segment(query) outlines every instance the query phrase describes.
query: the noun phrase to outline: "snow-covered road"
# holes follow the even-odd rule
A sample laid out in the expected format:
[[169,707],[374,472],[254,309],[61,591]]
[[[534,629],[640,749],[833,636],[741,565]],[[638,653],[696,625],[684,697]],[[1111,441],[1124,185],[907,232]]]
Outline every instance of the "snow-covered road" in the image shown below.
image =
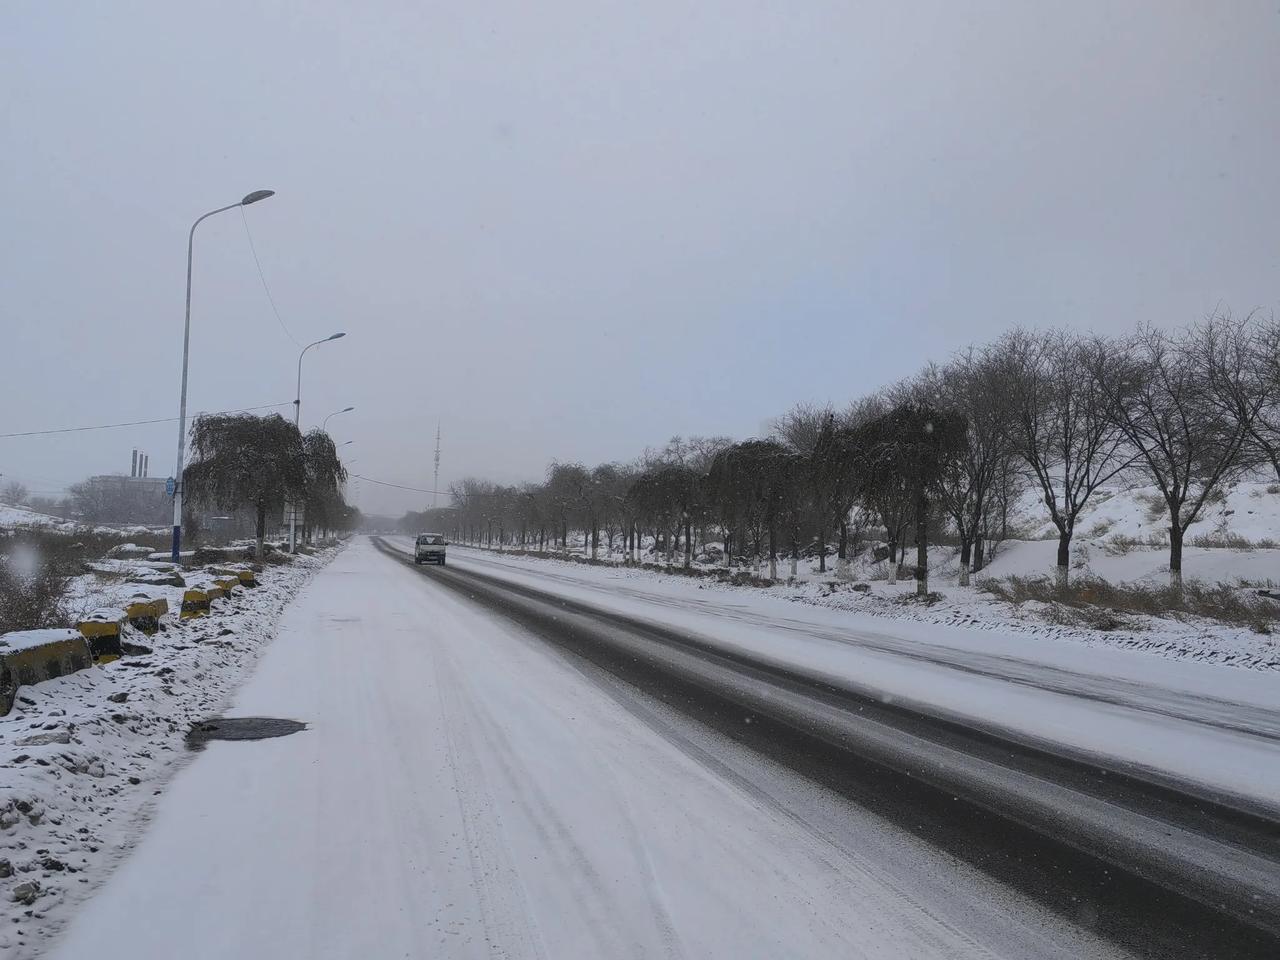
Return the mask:
[[[984,629],[895,620],[790,602],[759,590],[705,587],[694,581],[614,568],[576,565],[459,548],[450,561],[454,567],[702,636],[751,656],[929,709],[1030,741],[1044,742],[1105,758],[1149,776],[1205,785],[1211,793],[1232,792],[1245,802],[1280,809],[1280,674],[1209,664],[1166,660],[1142,652],[1099,648]],[[387,538],[398,550],[412,550],[409,538]]]
[[279,637],[229,713],[297,718],[310,726],[300,734],[261,742],[212,743],[176,778],[140,846],[49,952],[54,957],[202,958],[647,957],[1072,957],[1117,955],[1114,947],[880,818],[564,655],[508,620],[500,619],[361,541],[315,578],[284,616]]

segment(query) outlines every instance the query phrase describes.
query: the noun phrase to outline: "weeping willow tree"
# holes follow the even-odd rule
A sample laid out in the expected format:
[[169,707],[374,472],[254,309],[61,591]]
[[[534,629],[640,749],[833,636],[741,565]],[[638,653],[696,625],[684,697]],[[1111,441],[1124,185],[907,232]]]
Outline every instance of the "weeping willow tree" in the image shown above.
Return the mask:
[[268,513],[281,511],[286,500],[305,499],[308,488],[308,460],[303,439],[296,426],[278,414],[260,417],[249,414],[221,414],[196,417],[191,430],[191,461],[183,473],[184,490],[192,503],[228,510],[249,506],[256,512],[257,557],[262,557]]
[[347,472],[337,453],[336,447],[329,435],[320,429],[313,429],[302,438],[306,482],[305,512],[306,522],[305,533],[308,539],[315,530],[328,531],[337,529],[345,523],[349,510],[342,493],[342,486],[347,478]]
[[916,584],[918,596],[928,595],[928,524],[933,498],[949,461],[962,454],[968,422],[963,414],[939,410],[926,404],[902,403],[883,415],[857,428],[851,441],[857,445],[857,456],[853,458],[864,493],[870,500],[887,491],[895,496],[904,491],[910,491],[914,506],[917,552]]

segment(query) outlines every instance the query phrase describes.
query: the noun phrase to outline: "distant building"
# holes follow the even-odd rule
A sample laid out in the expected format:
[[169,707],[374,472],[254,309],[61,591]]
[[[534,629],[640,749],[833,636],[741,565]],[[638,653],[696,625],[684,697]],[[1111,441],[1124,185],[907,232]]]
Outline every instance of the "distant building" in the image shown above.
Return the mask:
[[98,523],[161,526],[170,521],[172,512],[172,500],[166,491],[166,479],[140,476],[98,475],[89,478],[75,497],[86,520]]

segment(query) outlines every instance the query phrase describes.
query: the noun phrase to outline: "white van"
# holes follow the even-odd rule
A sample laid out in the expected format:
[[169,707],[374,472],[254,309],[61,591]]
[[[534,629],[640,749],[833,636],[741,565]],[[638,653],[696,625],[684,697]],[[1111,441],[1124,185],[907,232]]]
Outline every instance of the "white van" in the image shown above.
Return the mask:
[[423,533],[416,538],[415,549],[415,564],[421,564],[427,562],[434,562],[444,566],[446,562],[446,552],[447,542],[443,535],[431,533]]

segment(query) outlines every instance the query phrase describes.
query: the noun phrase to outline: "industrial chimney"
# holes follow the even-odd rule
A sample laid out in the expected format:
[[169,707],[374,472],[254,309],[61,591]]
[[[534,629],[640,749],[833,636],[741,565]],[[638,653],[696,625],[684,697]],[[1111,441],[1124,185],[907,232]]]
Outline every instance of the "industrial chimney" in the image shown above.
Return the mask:
[[138,471],[139,451],[135,448],[132,453],[131,478],[136,478],[138,475]]

